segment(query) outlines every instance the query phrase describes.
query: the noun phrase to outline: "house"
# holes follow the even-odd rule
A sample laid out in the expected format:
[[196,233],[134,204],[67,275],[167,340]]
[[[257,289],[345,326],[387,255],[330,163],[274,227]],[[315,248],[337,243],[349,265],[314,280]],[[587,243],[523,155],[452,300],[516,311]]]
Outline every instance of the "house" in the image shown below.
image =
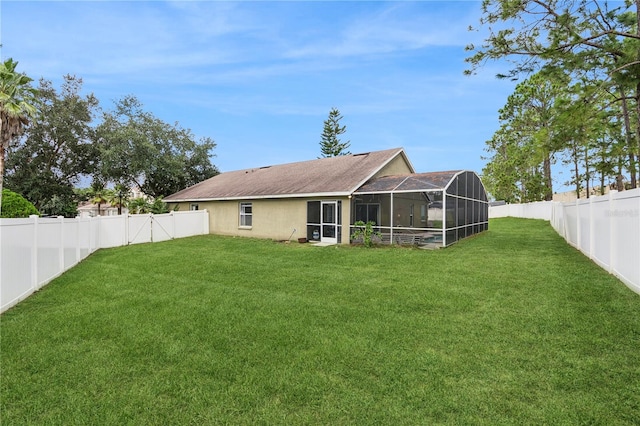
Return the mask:
[[488,203],[484,187],[476,173],[464,170],[430,173],[416,173],[402,147],[387,150],[341,156],[223,173],[164,198],[171,208],[182,210],[207,209],[210,213],[210,232],[214,234],[252,237],[282,240],[305,238],[310,241],[348,244],[356,221],[373,221],[384,242],[395,243],[428,244],[439,246],[449,245],[459,239],[488,229]]
[[77,209],[79,217],[86,217],[109,216],[113,216],[118,215],[118,206],[114,207],[107,203],[96,204],[89,201],[79,202]]

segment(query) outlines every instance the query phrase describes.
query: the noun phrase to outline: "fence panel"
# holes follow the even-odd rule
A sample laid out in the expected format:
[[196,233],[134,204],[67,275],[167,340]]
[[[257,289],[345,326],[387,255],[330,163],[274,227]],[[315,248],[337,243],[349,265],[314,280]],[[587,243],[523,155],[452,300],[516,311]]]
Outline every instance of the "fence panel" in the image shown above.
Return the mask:
[[564,205],[564,223],[565,233],[564,237],[569,243],[575,247],[578,247],[578,229],[577,225],[578,221],[578,208],[575,203],[570,203],[572,204]]
[[37,289],[46,282],[62,272],[60,250],[62,242],[61,239],[61,223],[60,219],[55,218],[37,219],[36,247],[37,267]]
[[133,215],[129,217],[128,226],[129,244],[147,243],[152,241],[151,228],[152,214]]
[[78,228],[78,243],[79,254],[78,261],[85,258],[97,249],[99,242],[99,235],[98,218],[90,218],[76,218],[74,222]]
[[559,235],[566,239],[565,219],[564,210],[561,204],[557,203],[553,203],[552,208],[552,217],[551,224],[553,228],[557,231]]
[[27,219],[0,219],[0,312],[4,312],[98,249],[126,245],[130,242],[129,233],[132,228],[140,232],[131,238],[133,243],[152,241],[152,221],[155,221],[153,240],[160,241],[176,237],[174,229],[181,229],[177,237],[184,237],[208,233],[208,212],[204,210],[174,214],[159,215],[107,216],[71,219],[31,217]]
[[0,283],[11,283],[11,285],[0,285],[0,300],[2,311],[14,305],[28,296],[34,291],[33,286],[35,281],[34,270],[31,263],[33,243],[35,239],[35,228],[32,219],[2,219],[2,225],[0,229]]
[[536,219],[551,220],[552,212],[552,207],[553,203],[550,201],[541,201],[527,204],[525,209],[523,206],[523,216],[521,217]]
[[173,213],[168,213],[170,214],[154,215],[152,218],[151,226],[152,232],[152,238],[153,242],[157,242],[164,241],[174,238],[174,222],[175,218]]
[[612,241],[616,242],[612,257],[612,269],[614,274],[627,284],[634,287],[636,291],[640,293],[640,187],[632,191],[625,191],[613,195],[613,202],[610,210],[608,213],[613,224]]
[[577,201],[577,209],[576,213],[578,222],[577,223],[578,228],[577,231],[577,248],[589,256],[591,255],[591,246],[590,242],[591,236],[591,203],[590,199],[586,199]]
[[612,246],[611,241],[611,220],[608,214],[610,207],[610,200],[607,196],[606,198],[599,198],[591,203],[592,217],[592,240],[591,252],[593,260],[602,267],[610,271],[609,265],[611,265],[611,250]]
[[116,247],[126,245],[127,241],[125,237],[126,233],[127,219],[127,215],[122,215],[120,216],[104,216],[100,217],[99,226],[99,242],[100,240],[99,248],[105,248]]
[[185,211],[183,212],[173,212],[174,216],[182,220],[175,220],[175,238],[178,238],[190,235],[209,234],[208,224],[209,216],[207,215],[198,214],[200,211]]
[[79,222],[67,221],[62,222],[63,232],[62,231],[63,246],[63,257],[64,259],[63,266],[65,270],[73,266],[80,260],[79,253]]

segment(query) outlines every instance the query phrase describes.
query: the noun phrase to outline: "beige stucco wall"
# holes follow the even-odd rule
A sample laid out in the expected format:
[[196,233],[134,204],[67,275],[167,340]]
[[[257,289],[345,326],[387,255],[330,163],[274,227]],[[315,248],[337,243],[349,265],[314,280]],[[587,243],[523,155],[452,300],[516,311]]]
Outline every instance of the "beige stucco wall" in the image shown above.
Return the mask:
[[402,155],[400,155],[395,158],[388,164],[379,171],[374,177],[378,177],[394,175],[408,174],[412,172],[409,166]]
[[[342,201],[342,243],[349,243],[349,235],[348,226],[351,215],[350,208],[350,201],[347,197],[339,198],[334,197],[324,198],[307,198],[243,200],[204,202],[197,203],[200,210],[205,209],[209,212],[209,227],[212,234],[261,238],[280,240],[307,238],[307,201],[338,200]],[[239,227],[239,206],[241,202],[252,202],[252,226],[249,228]],[[179,203],[179,211],[189,210],[192,203]]]
[[[178,208],[182,211],[189,211],[192,204],[197,204],[200,210],[205,209],[209,210],[209,223],[210,233],[220,235],[241,236],[279,240],[307,238],[307,201],[324,201],[337,200],[341,201],[342,211],[342,234],[341,243],[349,244],[349,225],[352,219],[351,204],[351,199],[347,197],[315,197],[313,198],[296,198],[220,201],[179,203]],[[373,176],[378,177],[411,173],[412,171],[404,156],[399,155]],[[248,228],[239,227],[239,206],[241,202],[252,202],[252,226]],[[170,208],[176,205],[170,203]],[[389,210],[383,208],[383,212]],[[387,216],[386,221],[390,221]]]

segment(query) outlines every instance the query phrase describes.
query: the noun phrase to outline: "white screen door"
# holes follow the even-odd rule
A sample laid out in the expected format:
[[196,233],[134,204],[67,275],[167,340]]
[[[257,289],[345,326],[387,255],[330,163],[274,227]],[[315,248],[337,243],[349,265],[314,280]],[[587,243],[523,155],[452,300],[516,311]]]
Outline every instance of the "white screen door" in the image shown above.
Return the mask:
[[321,206],[321,242],[337,244],[337,201],[326,202],[322,201]]

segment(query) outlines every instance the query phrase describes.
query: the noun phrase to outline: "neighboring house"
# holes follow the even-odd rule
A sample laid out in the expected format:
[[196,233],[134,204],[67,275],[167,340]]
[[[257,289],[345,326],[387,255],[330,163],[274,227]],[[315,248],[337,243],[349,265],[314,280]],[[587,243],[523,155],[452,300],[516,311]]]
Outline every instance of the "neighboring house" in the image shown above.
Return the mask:
[[488,205],[485,189],[475,172],[457,171],[417,174],[402,148],[341,156],[223,173],[164,198],[170,209],[177,206],[179,210],[207,209],[210,213],[210,232],[214,234],[255,237],[282,240],[305,238],[310,241],[348,244],[355,221],[373,221],[384,242],[447,245],[488,228]]
[[[118,206],[114,207],[107,203],[103,203],[99,206],[90,202],[86,201],[79,204],[77,209],[78,211],[78,216],[83,217],[111,216],[115,216],[118,215]],[[126,208],[124,213],[126,215]],[[98,206],[100,210],[98,211]]]

